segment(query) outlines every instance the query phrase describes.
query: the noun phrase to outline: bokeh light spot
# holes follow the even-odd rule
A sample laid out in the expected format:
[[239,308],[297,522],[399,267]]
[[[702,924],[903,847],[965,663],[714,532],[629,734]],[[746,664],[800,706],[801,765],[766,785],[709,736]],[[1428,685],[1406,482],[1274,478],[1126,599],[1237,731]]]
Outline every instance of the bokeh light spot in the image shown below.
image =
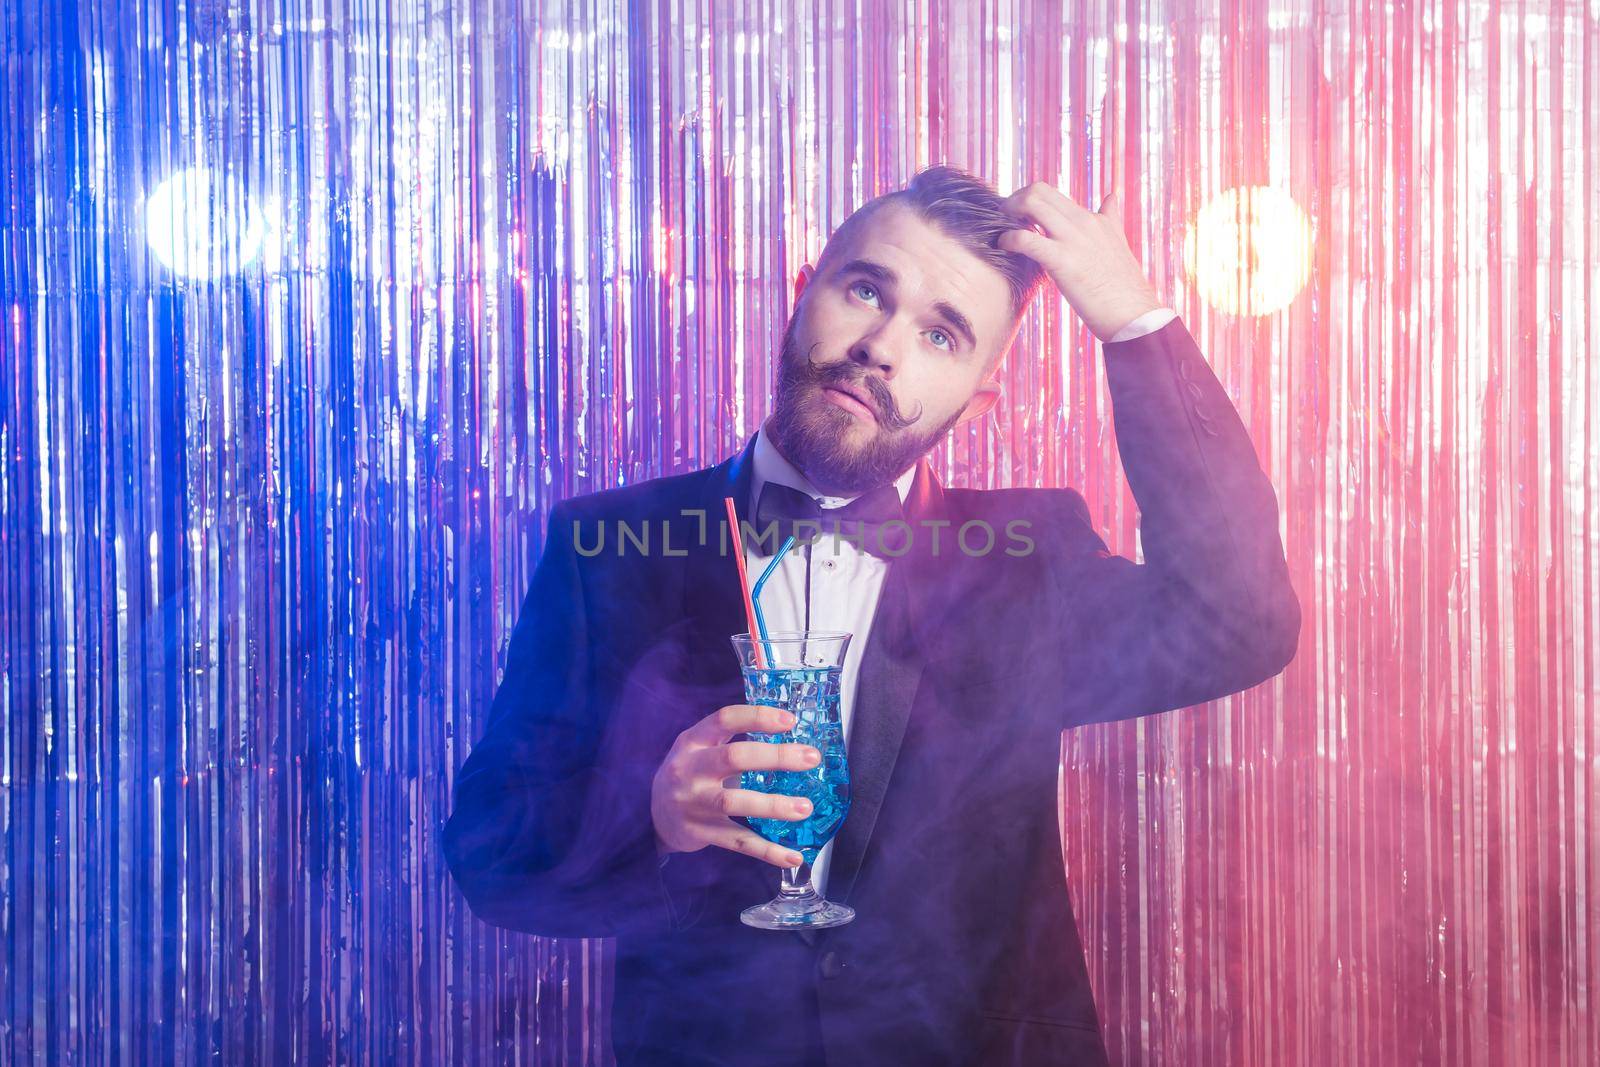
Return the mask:
[[1214,308],[1239,315],[1267,315],[1285,308],[1301,292],[1309,275],[1313,242],[1312,224],[1295,200],[1284,190],[1269,186],[1249,186],[1226,189],[1199,211],[1183,242],[1184,269],[1204,300]]

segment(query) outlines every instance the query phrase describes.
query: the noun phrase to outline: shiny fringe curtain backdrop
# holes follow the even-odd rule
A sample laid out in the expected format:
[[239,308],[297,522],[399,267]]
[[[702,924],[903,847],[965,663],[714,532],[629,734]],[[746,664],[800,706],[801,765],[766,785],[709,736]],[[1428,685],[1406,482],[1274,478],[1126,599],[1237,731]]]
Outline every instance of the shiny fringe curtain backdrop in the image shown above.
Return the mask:
[[[0,132],[0,710],[0,1063],[609,1063],[609,944],[514,936],[477,923],[449,883],[438,846],[454,773],[480,730],[551,503],[559,498],[720,461],[760,424],[794,273],[852,208],[934,161],[968,167],[1003,188],[1043,179],[1093,207],[1117,181],[1133,245],[1236,399],[1284,504],[1284,537],[1306,617],[1299,657],[1280,680],[1211,706],[1066,734],[1062,789],[1064,855],[1114,1061],[1131,1064],[1600,1063],[1600,785],[1597,291],[1600,287],[1600,2],[1160,2],[630,3],[182,2],[8,3],[0,15],[6,120]],[[954,484],[1081,486],[1114,550],[1137,555],[1136,512],[1118,467],[1098,348],[1052,290],[1031,314],[1006,370],[999,417],[958,432],[937,463]]]

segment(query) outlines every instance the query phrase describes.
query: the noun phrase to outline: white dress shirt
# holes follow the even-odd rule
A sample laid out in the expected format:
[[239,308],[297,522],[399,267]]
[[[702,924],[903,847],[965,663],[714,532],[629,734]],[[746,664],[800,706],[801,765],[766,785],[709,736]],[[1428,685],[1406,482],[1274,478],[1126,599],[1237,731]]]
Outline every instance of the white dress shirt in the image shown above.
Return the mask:
[[1161,307],[1152,310],[1141,315],[1115,333],[1106,344],[1128,340],[1154,331],[1164,326],[1178,315],[1173,308]]
[[[763,614],[769,631],[813,629],[841,630],[852,633],[841,674],[841,725],[848,755],[852,711],[861,658],[883,580],[892,561],[875,555],[828,531],[821,534],[811,547],[809,623],[806,618],[807,560],[799,544],[784,556],[760,594]],[[770,481],[793,487],[816,499],[824,510],[841,507],[856,498],[825,495],[776,449],[764,425],[754,442],[751,494],[743,514],[753,518],[763,485]],[[752,539],[745,552],[746,568],[752,585],[770,563],[773,555],[761,549],[774,544]],[[813,866],[813,884],[823,896],[833,847],[831,841],[821,849]],[[896,477],[895,486],[903,504],[915,475],[915,464]]]
[[[811,547],[809,616],[807,620],[807,567],[805,553],[797,547],[786,556],[763,588],[761,603],[768,630],[831,629],[852,633],[841,675],[841,726],[848,752],[859,669],[882,584],[892,560],[879,557],[830,532],[823,532]],[[825,495],[772,444],[765,424],[755,439],[750,497],[745,503],[741,516],[753,522],[762,487],[771,480],[809,494],[824,509],[839,508],[857,498]],[[1177,315],[1173,309],[1162,307],[1140,316],[1114,334],[1108,343],[1127,340],[1159,329]],[[746,569],[752,584],[773,559],[759,541],[746,548]],[[834,841],[821,848],[813,867],[813,884],[824,897]],[[915,463],[893,482],[903,504],[914,479]]]

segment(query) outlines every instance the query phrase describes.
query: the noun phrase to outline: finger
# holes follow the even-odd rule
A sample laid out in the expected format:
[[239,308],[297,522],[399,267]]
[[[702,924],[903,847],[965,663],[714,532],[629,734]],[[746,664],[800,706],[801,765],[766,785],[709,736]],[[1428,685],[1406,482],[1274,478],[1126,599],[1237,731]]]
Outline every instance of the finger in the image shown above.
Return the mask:
[[1060,189],[1048,182],[1034,181],[1018,189],[1005,199],[1002,206],[1007,210],[1026,213],[1036,209],[1045,214],[1053,213],[1064,214],[1079,206],[1063,193]]
[[801,855],[730,822],[726,829],[716,834],[712,839],[711,843],[727,850],[751,856],[781,868],[797,867],[804,861]]
[[805,798],[779,794],[768,794],[740,788],[722,790],[716,800],[717,809],[723,815],[777,819],[791,821],[803,820],[811,814],[812,808],[810,801]]
[[1059,238],[1071,233],[1074,219],[1089,214],[1085,207],[1068,197],[1057,188],[1045,182],[1034,182],[1013,194],[1003,205],[1004,209],[1015,216],[1033,221],[1042,227],[1047,236]]
[[703,745],[720,745],[739,733],[782,733],[793,727],[794,715],[782,709],[760,705],[734,704],[721,707],[691,728],[695,741]]
[[800,749],[811,747],[798,744],[752,741],[737,741],[719,745],[702,747],[691,752],[685,757],[684,775],[697,783],[697,792],[707,781],[716,780],[724,789],[741,786],[745,771],[796,770],[812,770],[821,761],[808,762],[800,756]]
[[1099,212],[1102,216],[1121,217],[1121,199],[1119,190],[1113,189],[1105,198],[1102,203]]
[[1049,258],[1052,245],[1050,239],[1032,230],[1019,228],[1003,232],[996,241],[997,246],[1006,251],[1024,255],[1043,263]]
[[1048,235],[1048,228],[1038,216],[1027,200],[1028,188],[1026,187],[1014,193],[1001,204],[1001,211],[1013,219],[1018,227],[1039,233]]
[[1016,221],[1018,228],[1052,239],[1060,239],[1072,232],[1066,218],[1034,205],[1026,208],[1007,209],[1007,213]]
[[731,743],[708,750],[711,759],[720,763],[712,762],[713,773],[720,777],[749,770],[782,770],[803,771],[815,768],[820,761],[820,753],[812,746],[795,743],[779,743],[744,741]]

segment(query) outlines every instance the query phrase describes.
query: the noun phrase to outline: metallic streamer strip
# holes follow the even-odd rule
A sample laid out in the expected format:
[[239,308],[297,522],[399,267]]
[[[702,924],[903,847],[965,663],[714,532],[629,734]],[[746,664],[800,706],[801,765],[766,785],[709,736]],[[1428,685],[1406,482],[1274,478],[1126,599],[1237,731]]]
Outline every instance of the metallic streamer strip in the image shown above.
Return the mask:
[[[878,4],[521,1],[465,3],[136,2],[11,6],[0,18],[7,120],[0,128],[0,914],[0,1062],[608,1063],[609,946],[508,935],[473,920],[447,880],[437,846],[455,771],[478,732],[554,500],[720,460],[761,421],[795,271],[854,207],[934,161],[970,167],[1004,188],[1045,179],[1091,207],[1118,181],[1131,240],[1236,399],[1284,502],[1285,543],[1307,616],[1299,658],[1280,680],[1215,705],[1063,736],[1063,849],[1113,1059],[1132,1063],[1582,1063],[1600,1061],[1597,615],[1600,367],[1596,361],[1600,10],[1592,0],[1430,0],[1408,5],[896,0]],[[1029,313],[995,418],[961,428],[936,459],[957,484],[1080,486],[1113,550],[1137,554],[1136,513],[1118,468],[1098,347],[1054,295]],[[1309,277],[1270,310],[1225,285],[1238,261],[1183,250],[1208,204],[1251,184],[1283,190],[1312,221]],[[1254,251],[1293,264],[1292,227],[1280,219]]]

